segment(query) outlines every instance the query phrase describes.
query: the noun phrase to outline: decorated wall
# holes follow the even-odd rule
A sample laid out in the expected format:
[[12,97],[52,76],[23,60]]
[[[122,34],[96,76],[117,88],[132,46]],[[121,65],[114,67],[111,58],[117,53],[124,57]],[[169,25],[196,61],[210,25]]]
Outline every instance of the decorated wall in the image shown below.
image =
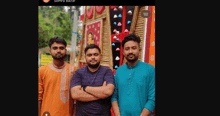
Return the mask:
[[111,42],[111,31],[109,11],[109,6],[85,6],[85,11],[83,21],[82,32],[81,43],[80,47],[81,46],[79,54],[79,59],[78,68],[82,67],[86,65],[85,59],[85,55],[84,50],[87,45],[93,43],[99,46],[101,50],[102,57],[101,62],[100,64],[102,65],[110,68],[113,69],[113,58],[111,57],[112,55],[112,49],[109,49],[112,47]]
[[[122,50],[122,46],[121,42],[127,34],[134,33],[140,37],[141,41],[140,45],[142,50],[139,55],[139,60],[144,62],[149,63],[155,66],[155,6],[86,6],[84,15],[83,20],[82,33],[81,42],[81,46],[78,59],[78,68],[83,67],[86,65],[85,59],[85,55],[84,50],[87,45],[91,44],[95,44],[99,46],[101,50],[102,57],[101,61],[101,65],[108,67],[113,70],[113,73],[122,65],[126,63],[126,59],[123,56]],[[150,13],[146,14],[150,17],[143,17],[143,11],[147,11],[146,10]],[[114,114],[112,111],[112,116],[114,116]]]
[[[89,44],[93,43],[99,46],[102,52],[102,57],[101,64],[110,68],[115,72],[117,68],[126,63],[126,59],[123,56],[122,51],[122,47],[121,43],[123,39],[126,35],[130,33],[134,33],[140,37],[141,41],[140,45],[142,50],[139,56],[139,60],[145,62],[149,63],[155,66],[155,6],[85,6],[85,15],[83,19],[82,37],[81,44],[81,49],[79,55],[79,62],[78,66],[81,67],[86,65],[84,53],[84,48]],[[148,10],[149,12],[149,17],[144,17],[142,12]]]
[[[130,29],[130,33],[134,33],[140,37],[141,41],[140,45],[142,50],[139,55],[139,60],[153,65],[154,67],[155,65],[155,6],[135,6],[134,13],[132,14],[134,14]],[[149,12],[149,16],[148,18],[144,18],[142,15],[143,13],[141,12],[148,10]],[[125,58],[123,58],[123,63],[121,64],[125,64],[127,62]]]

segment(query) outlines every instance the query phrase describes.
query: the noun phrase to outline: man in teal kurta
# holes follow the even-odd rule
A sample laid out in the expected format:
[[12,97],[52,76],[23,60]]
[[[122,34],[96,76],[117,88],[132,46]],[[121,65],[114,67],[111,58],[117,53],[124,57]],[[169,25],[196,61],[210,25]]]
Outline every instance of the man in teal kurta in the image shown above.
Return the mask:
[[127,63],[121,66],[116,70],[115,79],[115,89],[111,99],[112,103],[112,106],[115,116],[153,116],[153,111],[155,107],[155,69],[151,64],[139,61],[138,58],[140,50],[141,52],[140,45],[140,38],[134,34],[130,34],[126,36],[122,42],[123,52],[123,54],[127,61]]

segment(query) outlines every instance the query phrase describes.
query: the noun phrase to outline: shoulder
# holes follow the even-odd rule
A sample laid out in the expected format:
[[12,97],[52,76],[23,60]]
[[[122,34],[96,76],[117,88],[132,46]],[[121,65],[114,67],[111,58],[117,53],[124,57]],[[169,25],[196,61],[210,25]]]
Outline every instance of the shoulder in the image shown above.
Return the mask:
[[41,71],[45,70],[48,66],[48,64],[44,65],[38,68],[39,71]]
[[155,67],[152,65],[148,63],[144,62],[140,62],[139,72],[140,70],[141,72],[145,70],[145,71],[150,72],[155,72]]
[[115,75],[117,75],[121,73],[124,73],[124,71],[126,68],[126,64],[122,65],[116,70]]
[[78,69],[77,68],[75,72],[81,74],[81,73],[85,73],[86,69],[86,65],[85,67],[82,67]]
[[139,61],[141,62],[140,63],[141,67],[150,69],[154,69],[155,67],[152,65],[148,63],[144,62]]
[[101,71],[113,71],[109,68],[101,65],[100,66]]
[[124,70],[126,68],[126,64],[122,65],[116,70],[119,71]]
[[38,68],[38,73],[41,77],[42,76],[46,73],[47,73],[49,69],[49,65],[47,64],[45,65],[44,65]]

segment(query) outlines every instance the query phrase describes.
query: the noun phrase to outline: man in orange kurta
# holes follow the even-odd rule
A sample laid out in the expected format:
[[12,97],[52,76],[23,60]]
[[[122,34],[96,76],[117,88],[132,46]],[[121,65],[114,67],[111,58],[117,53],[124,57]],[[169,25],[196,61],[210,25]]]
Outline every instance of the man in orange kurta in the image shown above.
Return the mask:
[[40,67],[38,71],[39,71],[38,78],[38,94],[39,108],[39,112],[40,116],[43,116],[43,113],[48,112],[49,112],[50,116],[72,116],[73,114],[73,100],[70,95],[70,81],[76,69],[76,67],[68,63],[64,62],[64,59],[66,55],[67,50],[66,49],[66,43],[64,39],[57,37],[51,39],[48,43],[50,47],[50,54],[51,54],[53,58],[53,62],[46,65]]

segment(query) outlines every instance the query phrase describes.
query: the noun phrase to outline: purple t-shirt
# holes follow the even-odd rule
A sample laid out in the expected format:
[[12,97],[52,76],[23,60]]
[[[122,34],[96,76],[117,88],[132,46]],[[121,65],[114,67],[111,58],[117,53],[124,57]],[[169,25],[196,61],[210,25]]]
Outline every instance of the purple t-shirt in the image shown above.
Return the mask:
[[[88,68],[88,64],[87,66],[81,68],[75,71],[71,81],[71,88],[77,85],[86,86],[102,86],[104,81],[106,81],[106,84],[112,83],[111,84],[115,85],[114,81],[114,77],[113,73],[111,69],[100,65],[99,69],[95,72],[91,72]],[[111,96],[105,99],[101,99],[93,101],[86,102],[76,101],[76,116],[96,115],[105,116],[111,116],[110,107],[111,109]]]

